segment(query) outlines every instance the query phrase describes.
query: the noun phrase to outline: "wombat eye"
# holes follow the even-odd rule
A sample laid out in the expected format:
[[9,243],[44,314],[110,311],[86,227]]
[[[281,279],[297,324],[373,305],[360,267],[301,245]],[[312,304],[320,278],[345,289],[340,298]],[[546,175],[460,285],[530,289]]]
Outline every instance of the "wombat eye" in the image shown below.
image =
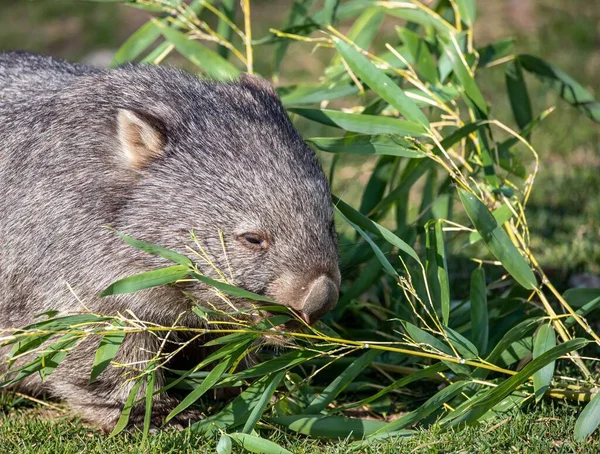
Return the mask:
[[237,240],[249,249],[257,251],[263,250],[267,249],[269,245],[268,241],[265,236],[259,233],[252,232],[249,232],[237,235]]

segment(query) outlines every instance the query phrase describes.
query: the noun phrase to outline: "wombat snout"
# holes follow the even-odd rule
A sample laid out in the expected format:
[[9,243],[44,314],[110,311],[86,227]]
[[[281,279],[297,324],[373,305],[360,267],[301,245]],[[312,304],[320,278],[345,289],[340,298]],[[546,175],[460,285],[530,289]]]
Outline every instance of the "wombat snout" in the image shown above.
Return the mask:
[[333,309],[338,300],[339,296],[340,276],[338,268],[329,273],[318,273],[315,278],[314,274],[308,273],[306,277],[295,275],[285,274],[274,282],[271,286],[268,293],[273,298],[280,304],[290,307],[300,315],[306,323],[313,324]]
[[300,313],[303,319],[309,324],[314,323],[324,315],[333,309],[338,300],[339,294],[339,289],[332,279],[325,275],[321,275],[309,285],[308,292],[302,303]]

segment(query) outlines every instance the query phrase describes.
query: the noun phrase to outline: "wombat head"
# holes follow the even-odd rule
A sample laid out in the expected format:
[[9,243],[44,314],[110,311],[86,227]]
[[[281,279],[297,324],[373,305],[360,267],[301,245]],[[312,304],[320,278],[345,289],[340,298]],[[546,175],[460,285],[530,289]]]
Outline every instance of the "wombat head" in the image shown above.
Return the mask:
[[[337,301],[340,283],[337,241],[333,220],[333,210],[328,183],[314,153],[302,140],[288,118],[272,86],[263,80],[252,76],[245,76],[236,82],[218,83],[203,81],[175,69],[129,66],[109,73],[108,87],[119,95],[112,126],[114,132],[117,164],[127,171],[134,182],[119,222],[125,232],[177,250],[188,238],[192,228],[206,257],[196,259],[205,274],[214,277],[221,273],[230,283],[270,298],[297,311],[310,324],[331,310]],[[195,295],[223,308],[223,304],[208,292],[199,291]]]

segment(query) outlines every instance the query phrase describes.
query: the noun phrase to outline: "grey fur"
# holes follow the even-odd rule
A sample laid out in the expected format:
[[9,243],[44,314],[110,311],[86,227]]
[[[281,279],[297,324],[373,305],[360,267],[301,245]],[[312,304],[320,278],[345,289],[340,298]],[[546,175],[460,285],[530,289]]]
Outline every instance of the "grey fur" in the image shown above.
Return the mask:
[[[80,311],[81,306],[68,289],[67,282],[91,310],[111,314],[131,309],[140,319],[167,325],[192,306],[177,287],[164,287],[116,297],[97,298],[99,292],[119,278],[168,264],[161,259],[130,248],[103,226],[109,225],[136,238],[186,253],[190,229],[194,229],[207,254],[235,285],[275,298],[279,302],[303,312],[311,322],[333,307],[339,288],[336,238],[329,187],[315,156],[293,127],[273,89],[261,79],[247,78],[227,83],[206,82],[175,68],[129,65],[113,70],[100,70],[40,56],[11,51],[0,56],[0,329],[16,328],[32,322],[34,315],[53,308],[64,313]],[[88,382],[95,343],[90,341],[73,351],[51,377],[43,383],[33,377],[21,385],[29,392],[45,392],[67,401],[82,416],[108,430],[115,424],[129,389],[117,368],[108,368],[93,385]],[[120,110],[140,115],[167,138],[162,154],[138,169],[123,162],[122,145],[117,138],[117,117]],[[155,338],[141,334],[128,337],[119,352],[120,363],[148,358],[144,350],[157,350]],[[253,250],[235,239],[237,234],[258,231],[269,235],[269,250]],[[197,285],[190,291],[199,301],[222,305],[210,290]],[[158,420],[176,404],[168,397],[160,397],[154,408]],[[190,315],[183,318],[182,323],[198,327],[198,319]],[[213,269],[199,262],[205,275],[216,277]],[[223,252],[219,231],[223,232],[226,248]]]

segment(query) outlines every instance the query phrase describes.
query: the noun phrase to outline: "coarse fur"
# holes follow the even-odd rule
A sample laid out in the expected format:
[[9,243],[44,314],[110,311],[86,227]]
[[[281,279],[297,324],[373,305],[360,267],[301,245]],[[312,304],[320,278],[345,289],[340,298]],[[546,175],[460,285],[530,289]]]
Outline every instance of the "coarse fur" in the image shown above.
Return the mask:
[[[83,310],[68,285],[91,311],[109,314],[130,310],[140,319],[164,325],[172,324],[184,312],[181,323],[196,327],[202,322],[189,311],[192,304],[177,286],[158,287],[132,294],[101,298],[97,294],[120,278],[168,265],[164,260],[128,247],[105,225],[145,241],[185,253],[192,228],[212,263],[228,277],[230,283],[270,297],[303,313],[310,322],[332,308],[339,288],[338,254],[329,186],[313,151],[305,144],[289,120],[273,88],[260,78],[248,77],[225,83],[206,81],[174,68],[130,64],[114,70],[101,70],[20,52],[0,53],[0,329],[18,328],[32,322],[35,315],[53,309],[65,314]],[[87,340],[77,347],[46,381],[31,377],[20,385],[28,392],[44,392],[66,401],[82,416],[108,430],[116,423],[131,385],[123,382],[122,370],[110,366],[94,383],[87,384],[97,340]],[[146,334],[128,335],[115,360],[123,364],[143,360],[158,347],[156,338]],[[199,285],[187,289],[199,303],[223,304],[210,289]],[[158,421],[177,403],[167,396],[159,396],[153,408]],[[201,271],[210,277],[219,277],[211,266],[197,259]]]

